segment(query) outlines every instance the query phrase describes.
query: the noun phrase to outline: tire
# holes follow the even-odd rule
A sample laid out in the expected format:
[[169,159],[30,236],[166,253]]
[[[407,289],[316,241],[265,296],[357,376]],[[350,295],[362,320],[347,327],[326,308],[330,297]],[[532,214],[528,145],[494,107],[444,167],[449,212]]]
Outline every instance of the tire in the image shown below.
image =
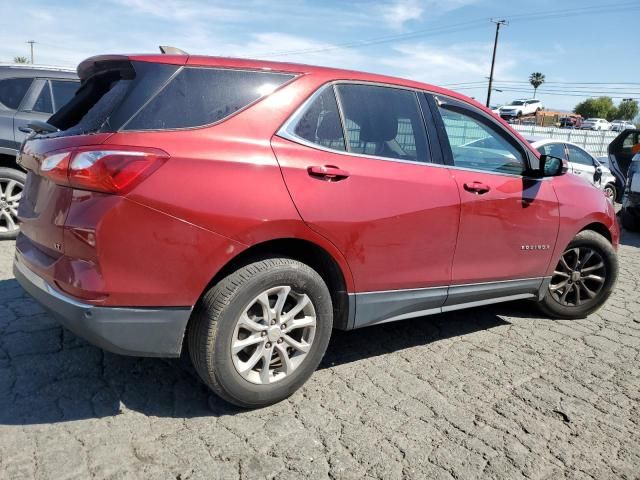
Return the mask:
[[626,208],[623,208],[621,212],[621,222],[623,227],[627,230],[632,232],[636,232],[640,231],[640,219],[628,212]]
[[[544,297],[539,303],[541,310],[546,314],[554,318],[573,319],[583,318],[597,310],[604,304],[611,294],[616,283],[618,272],[618,262],[615,250],[606,238],[594,231],[586,230],[581,232],[570,242],[557,266],[551,279],[545,288]],[[566,274],[567,269],[563,266],[563,258],[570,268],[577,265],[579,279]],[[576,297],[576,288],[581,296],[586,297],[578,301]],[[577,262],[573,262],[576,248],[580,253],[577,257]],[[589,290],[594,296],[590,299],[585,289]],[[564,287],[557,288],[564,282],[566,277],[566,283]],[[594,253],[587,257],[589,250]],[[603,279],[597,282],[594,277]],[[601,263],[603,267],[595,269]]]
[[7,240],[14,239],[18,236],[19,230],[17,219],[17,212],[20,200],[26,181],[26,173],[16,169],[10,168],[0,168],[0,240]]
[[[308,266],[298,261],[286,258],[269,258],[249,264],[228,275],[206,292],[194,311],[188,330],[188,347],[193,364],[200,377],[217,395],[229,402],[242,407],[253,408],[267,406],[289,397],[311,376],[324,356],[331,334],[333,323],[333,310],[329,290],[319,274]],[[276,320],[266,321],[266,316],[274,317],[273,310],[279,309],[276,300],[281,296],[286,299],[281,309],[284,316],[275,315]],[[265,382],[263,353],[270,350],[272,354]],[[291,319],[285,316],[303,303],[305,308]],[[266,292],[271,307],[267,311],[259,301]],[[254,343],[234,353],[233,342],[239,349],[242,341],[250,341]],[[298,325],[308,324],[315,314],[315,327],[294,327],[296,321]],[[291,346],[293,341],[307,349],[306,354]],[[286,325],[279,328],[281,318]],[[290,287],[292,292],[286,293],[286,287]],[[241,316],[250,321],[240,321]],[[286,363],[283,354],[290,359]],[[304,301],[305,295],[310,302]]]
[[603,192],[604,192],[606,197],[613,203],[611,204],[615,204],[617,196],[617,190],[613,184],[609,183],[604,186]]

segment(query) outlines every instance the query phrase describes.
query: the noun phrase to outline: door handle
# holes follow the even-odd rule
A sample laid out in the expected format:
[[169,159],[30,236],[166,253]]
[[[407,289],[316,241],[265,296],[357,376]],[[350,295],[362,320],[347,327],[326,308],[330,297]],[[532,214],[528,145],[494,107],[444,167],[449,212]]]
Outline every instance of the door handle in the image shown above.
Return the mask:
[[474,181],[474,182],[464,184],[464,188],[467,192],[468,191],[477,195],[481,195],[486,193],[490,191],[490,187],[487,185],[480,182],[478,182]]
[[327,181],[339,181],[349,177],[350,173],[337,167],[332,165],[325,165],[323,166],[311,166],[307,168],[308,173],[311,177]]

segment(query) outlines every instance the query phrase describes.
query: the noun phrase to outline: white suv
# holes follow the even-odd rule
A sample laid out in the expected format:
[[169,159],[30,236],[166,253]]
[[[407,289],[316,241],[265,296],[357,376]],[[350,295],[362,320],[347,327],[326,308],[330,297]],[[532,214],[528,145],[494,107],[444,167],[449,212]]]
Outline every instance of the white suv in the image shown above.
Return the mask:
[[525,115],[534,114],[544,108],[542,102],[537,99],[521,99],[512,101],[509,105],[502,106],[499,110],[501,117],[506,118],[519,117]]
[[611,124],[607,120],[600,118],[588,118],[581,124],[580,129],[593,130],[611,130]]

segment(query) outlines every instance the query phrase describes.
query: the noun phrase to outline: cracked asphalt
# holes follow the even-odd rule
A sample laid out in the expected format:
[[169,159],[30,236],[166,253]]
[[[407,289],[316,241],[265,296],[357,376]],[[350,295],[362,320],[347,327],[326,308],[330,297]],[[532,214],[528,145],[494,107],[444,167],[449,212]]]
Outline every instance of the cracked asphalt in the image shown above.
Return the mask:
[[515,479],[578,479],[640,479],[640,236],[624,232],[620,252],[621,273],[616,292],[600,312],[580,321],[555,321],[542,317],[527,303],[506,304],[379,326],[352,332],[335,332],[323,364],[306,385],[286,402],[261,410],[247,411],[232,407],[210,394],[183,360],[142,359],[106,354],[60,327],[27,296],[13,278],[11,270],[14,242],[0,242],[0,479],[126,478],[185,479],[321,478],[440,479],[492,478]]

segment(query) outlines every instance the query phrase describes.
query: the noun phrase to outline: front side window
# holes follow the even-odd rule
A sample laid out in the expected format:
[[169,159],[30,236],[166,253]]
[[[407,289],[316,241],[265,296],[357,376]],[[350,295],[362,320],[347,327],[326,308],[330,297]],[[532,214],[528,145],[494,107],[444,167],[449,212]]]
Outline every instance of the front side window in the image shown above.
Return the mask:
[[498,132],[496,127],[490,126],[488,120],[479,117],[461,108],[444,105],[439,108],[452,152],[454,165],[460,167],[499,173],[520,175],[524,173],[526,164],[521,151],[508,141],[503,133]]
[[569,162],[576,163],[589,166],[594,166],[594,162],[592,157],[586,152],[572,145],[567,145],[569,154]]
[[9,79],[0,80],[0,103],[10,109],[16,110],[19,107],[33,80],[32,78],[13,78]]
[[271,92],[294,77],[293,75],[258,71],[244,71],[228,69],[200,68],[187,67],[183,69],[169,84],[144,107],[142,111],[125,126],[125,130],[158,130],[197,127],[212,124],[229,116]]
[[566,158],[566,154],[564,148],[564,143],[549,143],[538,147],[538,151],[542,154],[544,154],[559,158]]
[[355,153],[410,161],[429,162],[428,145],[425,128],[416,94],[412,91],[388,87],[354,84],[341,84],[336,87],[341,105],[347,137],[347,151]]
[[344,151],[345,147],[343,131],[333,87],[327,87],[320,92],[306,109],[302,115],[296,123],[294,130],[295,135],[314,144],[325,147]]
[[31,110],[35,112],[46,113],[53,114],[53,107],[50,90],[48,83],[44,82],[41,90]]

